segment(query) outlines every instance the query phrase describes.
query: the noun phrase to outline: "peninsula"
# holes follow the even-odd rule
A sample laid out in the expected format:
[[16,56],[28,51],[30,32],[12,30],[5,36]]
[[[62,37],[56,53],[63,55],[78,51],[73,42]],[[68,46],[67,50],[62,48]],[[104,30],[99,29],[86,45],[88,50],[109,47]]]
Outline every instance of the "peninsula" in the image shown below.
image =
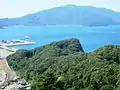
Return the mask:
[[20,76],[24,77],[25,79],[31,83],[31,90],[120,90],[120,46],[118,45],[108,45],[100,48],[94,51],[89,53],[85,52],[79,40],[75,39],[70,39],[64,40],[57,42],[53,42],[49,44],[30,50],[19,50],[15,53],[14,54],[7,57],[7,61],[10,66],[16,71],[18,72]]

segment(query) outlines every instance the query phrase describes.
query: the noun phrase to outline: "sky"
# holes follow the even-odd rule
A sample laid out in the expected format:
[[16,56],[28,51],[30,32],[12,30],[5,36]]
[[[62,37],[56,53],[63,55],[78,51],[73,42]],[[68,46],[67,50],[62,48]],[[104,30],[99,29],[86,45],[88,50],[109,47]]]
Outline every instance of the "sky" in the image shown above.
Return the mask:
[[72,4],[76,5],[89,6],[87,5],[91,6],[100,7],[111,9],[117,11],[119,11],[120,13],[120,0],[0,0],[0,18],[12,18],[21,16],[32,13],[42,10],[51,8],[65,5]]

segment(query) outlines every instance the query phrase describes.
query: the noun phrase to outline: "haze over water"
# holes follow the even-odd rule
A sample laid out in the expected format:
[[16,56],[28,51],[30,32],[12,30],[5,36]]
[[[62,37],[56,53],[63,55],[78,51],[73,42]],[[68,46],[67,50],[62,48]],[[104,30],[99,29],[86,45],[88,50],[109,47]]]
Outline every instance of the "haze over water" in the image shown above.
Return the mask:
[[0,29],[0,34],[1,32],[0,39],[1,40],[10,40],[23,39],[26,37],[24,36],[29,36],[32,42],[33,41],[37,43],[33,45],[16,46],[13,48],[24,49],[32,49],[43,45],[48,44],[54,41],[57,41],[69,38],[75,38],[79,39],[85,51],[92,51],[96,49],[105,45],[111,45],[115,44],[120,45],[120,38],[119,40],[120,34],[120,26],[108,26],[92,27],[74,26],[43,26],[39,27],[33,26],[16,26],[12,27],[7,27],[4,29]]

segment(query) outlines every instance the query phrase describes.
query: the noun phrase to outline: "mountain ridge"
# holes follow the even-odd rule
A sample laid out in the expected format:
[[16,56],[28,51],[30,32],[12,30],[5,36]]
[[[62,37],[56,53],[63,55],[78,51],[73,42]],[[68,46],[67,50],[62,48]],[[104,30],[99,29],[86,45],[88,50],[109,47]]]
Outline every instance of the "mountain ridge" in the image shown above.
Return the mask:
[[117,12],[109,9],[103,8],[99,8],[91,6],[81,6],[71,5],[67,5],[65,6],[57,7],[41,11],[39,11],[35,13],[29,14],[21,17],[15,18],[6,18],[0,19],[0,25],[6,26],[15,25],[23,25],[27,26],[31,25],[29,26],[40,25],[75,25],[92,26],[97,26],[114,25],[119,25],[120,23],[120,19],[119,21],[120,16],[120,12]]

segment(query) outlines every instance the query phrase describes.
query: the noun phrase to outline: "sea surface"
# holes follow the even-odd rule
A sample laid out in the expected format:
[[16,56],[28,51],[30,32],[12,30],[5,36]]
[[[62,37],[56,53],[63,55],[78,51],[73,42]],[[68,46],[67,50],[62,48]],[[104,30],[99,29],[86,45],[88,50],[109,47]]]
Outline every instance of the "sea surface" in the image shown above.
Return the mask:
[[29,36],[31,41],[37,42],[33,45],[15,46],[14,48],[21,49],[32,49],[43,45],[48,44],[54,41],[57,41],[70,38],[75,38],[79,39],[85,51],[90,52],[105,45],[120,45],[120,26],[116,25],[118,26],[99,26],[93,27],[75,26],[17,26],[7,27],[3,29],[0,29],[0,40],[12,40],[23,39],[26,37],[24,36]]

